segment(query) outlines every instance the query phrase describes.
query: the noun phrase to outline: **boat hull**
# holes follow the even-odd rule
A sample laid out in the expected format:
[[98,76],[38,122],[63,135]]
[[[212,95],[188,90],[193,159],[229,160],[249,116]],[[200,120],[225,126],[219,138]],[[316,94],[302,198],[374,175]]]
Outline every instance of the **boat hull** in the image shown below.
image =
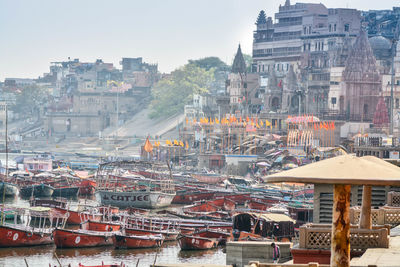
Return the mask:
[[48,185],[42,184],[38,185],[33,185],[24,187],[20,189],[20,195],[25,198],[28,198],[32,196],[35,197],[51,197],[54,191],[54,188]]
[[177,239],[178,233],[179,232],[162,230],[161,231],[151,230],[142,229],[126,228],[125,231],[126,234],[131,235],[147,236],[150,235],[157,235],[161,234],[163,237],[165,242],[166,241],[174,241]]
[[0,226],[0,247],[23,247],[28,246],[45,245],[53,243],[52,234],[51,232],[47,232],[31,231],[27,229],[25,230],[10,226],[6,226],[2,225],[4,226]]
[[109,223],[105,222],[95,221],[88,220],[88,221],[82,223],[81,225],[81,229],[89,230],[93,231],[108,232],[120,231],[121,229],[121,224]]
[[114,246],[117,248],[152,248],[159,247],[161,246],[163,242],[163,238],[160,236],[140,236],[128,235],[130,236],[122,235],[117,235],[119,234],[113,236]]
[[137,207],[138,208],[146,208],[150,209],[166,207],[170,205],[172,201],[176,194],[170,194],[159,192],[143,192],[139,191],[135,192],[121,192],[101,191],[97,191],[95,195],[97,200],[103,205],[108,206],[108,205],[115,206],[121,208]]
[[52,196],[55,197],[77,197],[79,193],[80,188],[78,187],[65,187],[63,188],[55,188],[53,193]]
[[17,185],[5,182],[0,182],[0,195],[3,196],[3,193],[5,197],[13,197],[17,196],[19,192],[18,187]]
[[217,241],[213,239],[200,237],[194,236],[190,236],[182,235],[178,237],[178,243],[182,250],[203,250],[215,248],[217,245]]
[[87,231],[77,230],[55,229],[53,233],[54,238],[54,242],[57,248],[75,248],[92,247],[105,246],[109,246],[113,245],[112,233],[103,232]]

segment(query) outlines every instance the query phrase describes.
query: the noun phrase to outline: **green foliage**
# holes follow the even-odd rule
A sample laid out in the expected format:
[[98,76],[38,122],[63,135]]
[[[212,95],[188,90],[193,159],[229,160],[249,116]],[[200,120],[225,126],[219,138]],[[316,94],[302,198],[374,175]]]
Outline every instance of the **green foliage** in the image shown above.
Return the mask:
[[201,68],[203,68],[207,70],[209,70],[212,68],[213,68],[217,71],[225,71],[230,69],[230,67],[218,57],[208,57],[204,58],[195,60],[189,60],[189,64],[193,64]]
[[185,105],[192,103],[193,94],[198,94],[207,93],[215,79],[214,72],[214,68],[206,69],[198,66],[192,62],[172,72],[171,75],[159,81],[152,89],[152,97],[153,99],[150,105],[151,112],[150,114],[150,118],[154,118],[167,117],[183,111]]

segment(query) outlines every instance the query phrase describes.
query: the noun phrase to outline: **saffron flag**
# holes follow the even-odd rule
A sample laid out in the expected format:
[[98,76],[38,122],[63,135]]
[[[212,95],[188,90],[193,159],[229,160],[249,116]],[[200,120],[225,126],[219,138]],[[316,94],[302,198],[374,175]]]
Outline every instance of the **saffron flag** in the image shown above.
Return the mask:
[[267,120],[266,119],[265,124],[266,127],[271,126],[271,123]]
[[187,141],[186,142],[186,147],[185,147],[187,151],[189,149],[189,145]]
[[176,145],[178,145],[178,141],[176,140],[174,140],[173,144]]
[[166,144],[171,146],[172,144],[170,140],[166,140]]
[[179,145],[182,147],[184,147],[184,143],[181,141],[180,140]]
[[149,140],[149,137],[147,137],[144,147],[144,150],[149,153],[152,152],[153,148],[153,147]]

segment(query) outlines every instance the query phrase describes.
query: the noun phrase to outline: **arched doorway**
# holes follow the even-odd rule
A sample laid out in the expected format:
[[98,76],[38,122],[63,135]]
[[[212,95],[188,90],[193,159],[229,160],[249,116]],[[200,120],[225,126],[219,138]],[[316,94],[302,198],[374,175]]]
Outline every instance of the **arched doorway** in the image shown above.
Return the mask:
[[274,97],[273,99],[272,97],[271,106],[271,110],[274,111],[278,111],[276,110],[280,109],[280,101],[279,97]]

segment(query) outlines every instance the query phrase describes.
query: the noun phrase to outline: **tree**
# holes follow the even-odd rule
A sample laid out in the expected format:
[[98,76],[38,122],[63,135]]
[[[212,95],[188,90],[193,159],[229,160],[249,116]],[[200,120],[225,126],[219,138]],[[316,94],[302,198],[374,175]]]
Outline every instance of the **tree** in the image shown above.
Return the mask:
[[205,57],[205,58],[194,60],[189,60],[189,64],[193,64],[201,68],[203,68],[207,70],[209,70],[212,68],[213,68],[217,71],[226,71],[230,69],[230,67],[218,57]]
[[16,104],[13,109],[16,113],[20,113],[26,116],[38,114],[41,105],[45,105],[44,104],[47,98],[47,94],[45,90],[35,84],[30,84],[32,85],[27,85],[21,88],[20,93],[16,97]]
[[179,68],[172,72],[170,76],[159,81],[152,89],[152,97],[153,99],[150,105],[151,112],[150,114],[150,118],[154,118],[167,117],[183,111],[185,105],[191,103],[193,98],[193,94],[200,94],[208,92],[215,79],[214,73],[215,69],[213,68],[208,69],[202,68],[192,62],[180,68]]

